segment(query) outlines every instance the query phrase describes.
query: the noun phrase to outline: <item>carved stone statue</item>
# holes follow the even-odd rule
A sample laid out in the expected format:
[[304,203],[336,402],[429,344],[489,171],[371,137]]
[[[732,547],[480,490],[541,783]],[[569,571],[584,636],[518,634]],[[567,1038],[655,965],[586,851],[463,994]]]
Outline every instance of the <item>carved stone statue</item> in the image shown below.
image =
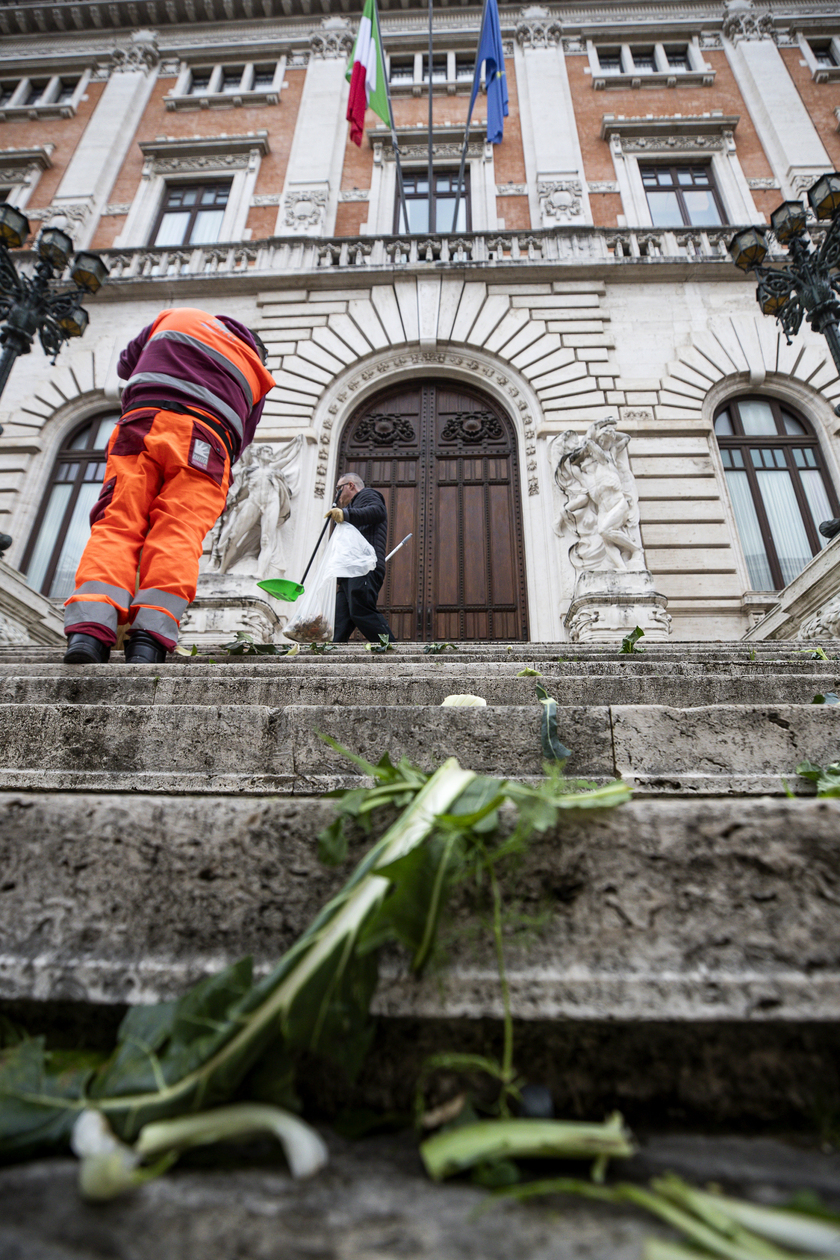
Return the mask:
[[807,640],[833,637],[840,639],[840,595],[836,595],[803,622],[798,631],[796,637],[801,640]]
[[248,446],[235,470],[225,509],[216,527],[208,570],[227,574],[237,565],[239,572],[253,573],[258,580],[284,576],[286,560],[281,528],[291,515],[291,499],[298,489],[300,474],[298,460],[303,440],[300,435],[280,446],[264,444]]
[[557,461],[554,478],[565,499],[564,509],[557,523],[557,532],[573,531],[577,537],[569,552],[572,564],[579,570],[600,570],[637,571],[645,568],[639,529],[638,495],[627,452],[630,436],[617,430],[617,420],[610,418],[592,423],[583,437],[571,430],[562,434],[551,444]]

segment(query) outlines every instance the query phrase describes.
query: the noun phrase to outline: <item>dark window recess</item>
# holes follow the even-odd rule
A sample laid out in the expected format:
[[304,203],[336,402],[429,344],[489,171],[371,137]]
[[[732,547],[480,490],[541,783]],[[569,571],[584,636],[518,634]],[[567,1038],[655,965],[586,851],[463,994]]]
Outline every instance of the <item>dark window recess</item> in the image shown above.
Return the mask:
[[791,582],[828,541],[818,533],[818,524],[840,514],[837,497],[825,471],[818,442],[806,423],[776,399],[745,397],[730,401],[717,412],[714,426],[752,589],[759,591],[779,590]]
[[636,73],[645,74],[650,74],[654,73],[656,69],[654,49],[635,49],[631,49],[634,66]]
[[17,88],[17,83],[11,84],[4,83],[0,85],[0,107],[4,106],[8,104]]
[[598,49],[597,51],[600,69],[604,74],[618,74],[622,72],[621,51],[617,49]]
[[64,104],[71,102],[78,85],[78,80],[69,80],[61,79],[59,85],[59,89],[57,99],[57,103]]
[[21,566],[32,588],[54,598],[66,598],[74,588],[75,571],[90,532],[89,514],[99,495],[105,471],[107,444],[119,415],[110,413],[89,420],[70,434],[58,454],[37,520]]
[[271,89],[274,82],[275,66],[255,66],[253,84],[251,90],[258,91],[266,91]]
[[475,68],[475,58],[472,56],[464,56],[456,55],[456,80],[459,81],[473,80]]
[[192,73],[189,91],[192,94],[200,95],[208,92],[211,79],[211,70],[199,70]]
[[27,106],[33,106],[39,104],[48,84],[46,80],[42,81],[37,81],[31,80],[29,87],[24,103]]
[[688,72],[690,69],[690,65],[687,47],[680,48],[665,48],[669,69],[678,72]]
[[833,47],[830,41],[822,41],[818,43],[813,42],[809,45],[818,65],[829,67],[836,67],[838,63]]
[[[434,176],[434,193],[430,217],[428,177],[426,173],[404,172],[403,180],[409,219],[408,231],[413,234],[422,233],[446,233],[471,230],[469,172],[465,171],[458,213],[458,223],[454,228],[452,220],[457,196],[458,172],[454,170],[449,172],[436,172]],[[404,221],[400,215],[399,192],[397,194],[394,216],[394,231],[398,233],[406,231]]]
[[158,246],[172,246],[212,244],[218,241],[231,186],[230,181],[225,183],[192,185],[182,184],[168,186],[164,203],[151,238],[151,244]]
[[243,65],[234,67],[225,67],[222,74],[222,78],[219,90],[222,94],[234,95],[240,92],[241,88],[244,69]]
[[654,226],[666,228],[689,226],[710,227],[722,225],[726,220],[721,200],[714,183],[710,165],[684,164],[666,165],[640,165],[640,172]]
[[414,81],[414,57],[397,58],[392,56],[390,63],[390,83],[409,83]]
[[[447,81],[448,75],[447,57],[445,56],[434,56],[432,62],[432,82],[443,82]],[[423,56],[423,71],[422,69],[423,82],[428,82],[428,56]]]

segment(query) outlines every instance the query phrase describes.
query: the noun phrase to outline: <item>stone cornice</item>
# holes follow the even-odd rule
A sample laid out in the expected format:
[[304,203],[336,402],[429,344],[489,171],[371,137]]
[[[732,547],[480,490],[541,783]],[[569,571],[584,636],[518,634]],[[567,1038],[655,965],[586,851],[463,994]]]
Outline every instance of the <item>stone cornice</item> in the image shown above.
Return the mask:
[[[229,31],[236,39],[236,27],[250,25],[281,39],[295,38],[288,28],[313,29],[310,0],[49,0],[19,0],[0,5],[0,33],[15,44],[20,36],[66,35],[78,39],[80,32],[100,33],[130,30],[145,25],[162,32],[216,27],[221,45]],[[519,3],[501,5],[501,22],[504,35],[510,39],[521,21],[562,25],[563,36],[590,29],[693,25],[719,28],[723,19],[721,0],[580,0],[570,5],[523,6]],[[787,4],[771,6],[775,26],[823,24],[836,19],[836,0],[790,0]],[[456,0],[439,0],[434,23],[441,33],[452,28],[476,29],[480,18],[480,5],[472,5],[467,13]],[[427,21],[422,7],[397,12],[396,0],[381,0],[382,28],[387,33],[419,30]],[[347,19],[355,27],[361,7],[360,2],[349,15],[345,8],[346,0],[321,0],[321,14]],[[8,46],[3,51],[13,56],[19,51]]]
[[711,113],[702,115],[652,118],[648,117],[627,117],[609,114],[603,116],[600,133],[602,139],[609,140],[616,135],[629,139],[648,138],[656,137],[666,139],[673,137],[680,139],[729,133],[735,131],[741,116]]
[[245,157],[256,150],[262,157],[270,152],[267,130],[260,130],[245,135],[173,137],[160,137],[153,141],[141,142],[139,146],[146,160],[156,162],[163,160],[181,160],[198,156],[209,158],[227,158],[237,156]]

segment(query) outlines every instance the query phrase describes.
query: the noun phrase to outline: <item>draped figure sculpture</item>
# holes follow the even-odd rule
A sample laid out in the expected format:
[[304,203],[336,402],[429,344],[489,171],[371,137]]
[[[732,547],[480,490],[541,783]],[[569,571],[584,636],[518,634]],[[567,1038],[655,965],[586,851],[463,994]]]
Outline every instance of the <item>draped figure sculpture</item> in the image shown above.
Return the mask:
[[630,436],[617,430],[617,422],[613,417],[592,423],[583,436],[570,430],[553,440],[552,451],[556,459],[555,480],[564,496],[564,506],[555,527],[558,534],[570,530],[577,536],[569,552],[571,563],[579,570],[643,570],[645,566],[639,529],[638,495],[627,452]]
[[239,562],[252,561],[247,571],[260,579],[283,577],[287,564],[281,528],[291,515],[291,498],[298,490],[300,471],[297,461],[304,440],[300,435],[281,445],[255,444],[248,448],[236,466],[225,509],[212,544],[209,570],[228,574]]

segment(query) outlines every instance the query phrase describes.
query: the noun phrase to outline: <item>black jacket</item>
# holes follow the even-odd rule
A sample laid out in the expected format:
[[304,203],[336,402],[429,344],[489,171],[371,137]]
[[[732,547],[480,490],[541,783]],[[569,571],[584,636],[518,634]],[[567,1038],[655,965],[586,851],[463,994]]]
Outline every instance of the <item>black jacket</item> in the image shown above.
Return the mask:
[[377,556],[377,562],[374,573],[381,578],[384,574],[388,526],[385,500],[379,491],[366,486],[355,495],[350,505],[343,508],[344,520],[354,525],[374,548]]

